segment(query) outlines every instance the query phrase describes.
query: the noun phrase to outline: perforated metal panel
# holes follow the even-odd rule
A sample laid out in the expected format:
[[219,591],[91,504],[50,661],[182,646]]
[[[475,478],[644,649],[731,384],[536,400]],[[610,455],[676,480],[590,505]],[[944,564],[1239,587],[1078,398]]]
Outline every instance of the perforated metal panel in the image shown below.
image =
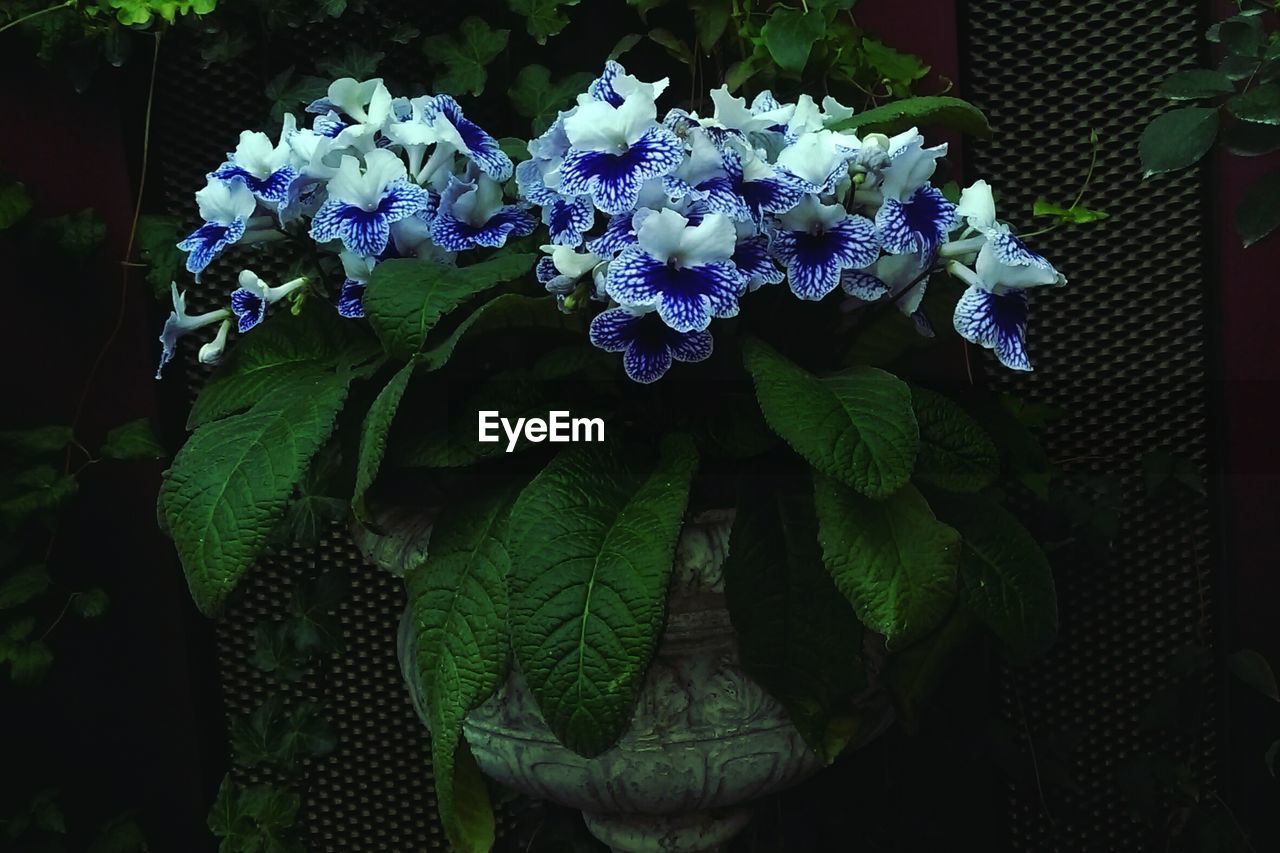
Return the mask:
[[1211,792],[1217,780],[1212,695],[1199,733],[1174,744],[1143,729],[1140,711],[1168,680],[1165,664],[1177,649],[1211,640],[1208,509],[1191,503],[1153,506],[1144,501],[1136,457],[1157,446],[1204,463],[1206,434],[1205,276],[1200,183],[1195,173],[1141,183],[1136,145],[1142,128],[1159,109],[1153,88],[1172,68],[1196,65],[1203,24],[1198,4],[1186,2],[1113,3],[1054,0],[970,0],[964,15],[964,93],[988,113],[996,130],[995,141],[966,148],[970,177],[987,177],[1001,190],[1002,215],[1024,223],[1037,196],[1069,202],[1087,166],[1089,128],[1097,128],[1104,148],[1088,202],[1116,214],[1104,224],[1049,233],[1035,242],[1071,279],[1068,288],[1036,295],[1031,322],[1031,352],[1037,371],[1024,379],[997,368],[986,372],[997,387],[1061,407],[1068,415],[1047,431],[1048,452],[1073,470],[1122,474],[1127,507],[1112,561],[1057,568],[1062,615],[1062,635],[1050,658],[1026,670],[1005,671],[1001,696],[1009,720],[1036,739],[1071,733],[1078,742],[1071,759],[1073,785],[1056,807],[1047,808],[1033,786],[1009,788],[1011,846],[1020,851],[1136,851],[1144,849],[1145,830],[1131,818],[1115,783],[1115,768],[1128,757],[1158,747],[1176,749],[1195,769],[1198,783]]

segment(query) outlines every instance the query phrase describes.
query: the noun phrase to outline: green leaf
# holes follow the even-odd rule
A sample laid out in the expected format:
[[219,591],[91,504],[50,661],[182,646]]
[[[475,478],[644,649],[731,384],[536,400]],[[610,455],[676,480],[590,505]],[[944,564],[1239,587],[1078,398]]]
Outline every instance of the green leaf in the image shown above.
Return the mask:
[[0,582],[0,610],[14,607],[27,602],[37,597],[47,590],[51,581],[46,569],[43,565],[32,565],[18,570]]
[[534,134],[539,135],[551,125],[560,111],[572,106],[577,94],[585,90],[594,78],[592,74],[585,72],[577,72],[553,81],[549,70],[541,65],[533,64],[524,67],[519,71],[508,93],[510,99],[517,114],[531,119]]
[[312,580],[298,585],[291,596],[289,606],[289,629],[290,639],[296,649],[307,654],[322,654],[340,651],[343,646],[341,624],[336,612],[349,592],[349,580],[344,569],[328,570]]
[[278,312],[232,349],[226,361],[210,379],[196,400],[188,417],[187,428],[192,429],[273,398],[330,381],[339,373],[372,360],[377,354],[377,344],[367,335],[336,319],[331,310],[304,310],[298,317],[286,311]]
[[170,285],[176,278],[183,264],[184,254],[175,244],[181,240],[181,224],[176,217],[146,214],[139,218],[136,240],[141,261],[148,266],[146,279],[155,297],[161,301],[169,299]]
[[62,473],[50,465],[39,465],[11,475],[4,491],[5,498],[0,499],[0,519],[19,520],[33,514],[57,508],[73,497],[78,492],[78,483],[74,477]]
[[511,490],[490,490],[478,496],[446,507],[434,524],[426,560],[406,573],[405,580],[416,637],[416,680],[429,715],[438,809],[452,848],[470,853],[488,853],[494,843],[495,823],[484,786],[461,738],[464,716],[490,696],[505,674],[508,655],[506,578],[511,565],[505,541],[513,494]]
[[432,35],[423,40],[423,49],[431,64],[444,67],[445,71],[434,79],[434,86],[437,91],[458,94],[465,92],[478,96],[483,91],[487,76],[486,68],[507,46],[510,31],[505,29],[494,30],[481,18],[469,16],[461,22],[458,32],[453,35]]
[[120,815],[105,822],[100,828],[97,835],[87,848],[86,853],[146,853],[148,847],[145,836],[137,822],[127,815]]
[[162,459],[168,456],[168,451],[160,444],[149,418],[140,418],[121,425],[109,431],[101,451],[103,457],[117,460]]
[[908,84],[924,77],[930,71],[930,66],[924,64],[921,58],[915,55],[901,52],[884,44],[877,39],[864,37],[861,42],[865,58],[874,70],[883,78],[898,84]]
[[689,5],[693,15],[696,35],[703,54],[709,56],[724,33],[732,15],[733,0],[690,0]]
[[1247,122],[1269,125],[1280,125],[1280,82],[1272,82],[1258,86],[1227,101],[1227,109],[1237,118]]
[[1055,588],[1048,560],[1034,538],[1007,510],[988,498],[974,495],[950,497],[936,505],[940,516],[959,531],[964,541],[959,570],[961,596],[969,608],[1001,641],[1016,661],[1025,661],[1044,653],[1051,645],[1056,635],[1058,620]]
[[364,308],[370,324],[390,355],[405,361],[421,348],[427,334],[443,315],[470,298],[490,288],[529,273],[536,259],[533,254],[505,254],[466,267],[458,268],[412,259],[400,259],[382,262],[373,270],[364,297]]
[[352,506],[357,518],[368,522],[365,498],[378,474],[386,449],[388,437],[397,409],[416,367],[416,361],[412,359],[395,373],[379,393],[371,405],[361,428],[356,470],[356,479],[352,502]]
[[617,60],[634,48],[643,38],[640,34],[634,33],[630,33],[622,36],[609,53],[606,59]]
[[835,703],[861,684],[859,659],[863,632],[848,602],[840,594],[824,567],[812,499],[809,495],[746,493],[739,502],[723,570],[728,609],[739,638],[741,659],[747,672],[787,708],[788,713],[809,746],[828,762],[836,756],[828,747],[828,729]]
[[1280,169],[1269,173],[1256,180],[1247,190],[1238,205],[1236,213],[1236,221],[1237,229],[1245,246],[1251,246],[1267,237],[1280,226]]
[[0,448],[25,456],[61,453],[72,440],[73,436],[71,427],[62,425],[50,425],[48,426],[26,429],[0,431]]
[[103,589],[95,587],[75,593],[70,600],[71,610],[78,616],[84,619],[97,619],[105,614],[110,604],[109,596]]
[[999,457],[996,447],[984,430],[957,405],[941,394],[918,387],[911,387],[912,403],[919,429],[920,447],[914,475],[922,481],[949,491],[976,492],[990,485],[999,476]]
[[1215,97],[1220,95],[1233,93],[1236,88],[1228,75],[1220,71],[1205,69],[1192,69],[1176,72],[1161,82],[1159,93],[1165,97],[1176,100],[1190,100]]
[[231,727],[230,738],[236,762],[247,769],[262,766],[273,767],[287,773],[294,773],[302,756],[318,757],[329,754],[337,747],[338,738],[332,726],[323,716],[319,707],[311,702],[302,702],[287,710],[280,695],[273,694],[249,716],[238,718]]
[[1235,155],[1252,157],[1268,154],[1280,149],[1280,126],[1257,124],[1249,122],[1233,121],[1222,128],[1221,141],[1226,150]]
[[208,818],[209,829],[217,836],[224,839],[219,849],[225,853],[302,853],[303,848],[295,839],[292,832],[301,803],[300,798],[288,790],[270,785],[239,786],[227,775],[223,780]]
[[764,43],[774,60],[782,70],[794,74],[799,74],[803,71],[815,42],[822,38],[826,29],[826,21],[820,13],[815,11],[804,12],[796,9],[778,8],[771,13],[761,30]]
[[1254,60],[1259,56],[1263,42],[1263,34],[1261,26],[1253,20],[1241,17],[1238,17],[1221,22],[1218,29],[1218,40],[1233,55]]
[[832,125],[831,129],[840,131],[855,130],[893,134],[917,125],[944,127],[982,138],[990,138],[991,128],[984,114],[974,106],[961,99],[944,96],[921,96],[908,98],[872,108]]
[[771,428],[816,469],[874,498],[885,498],[907,483],[916,460],[919,438],[909,386],[889,373],[872,367],[854,367],[822,380],[810,375],[757,339],[748,339],[743,347],[745,364],[754,379],[760,408]]
[[1227,656],[1227,669],[1243,683],[1273,701],[1280,702],[1280,692],[1275,675],[1265,657],[1253,649],[1241,649]]
[[327,93],[328,81],[321,77],[305,76],[295,79],[295,67],[289,66],[269,81],[265,89],[266,98],[271,104],[271,116],[274,122],[282,120],[284,114],[291,112],[300,105],[306,105],[317,99],[324,97]]
[[569,22],[567,15],[560,7],[565,6],[577,6],[580,0],[507,0],[509,7],[516,13],[526,18],[527,31],[539,45],[545,44],[548,38],[557,35]]
[[689,45],[668,30],[660,28],[656,28],[649,31],[648,38],[655,43],[664,48],[671,57],[686,65],[692,65],[694,60],[693,52]]
[[14,182],[7,182],[0,185],[0,231],[11,227],[25,217],[32,207],[32,201],[23,184]]
[[418,361],[421,371],[435,371],[447,363],[459,343],[469,336],[511,329],[534,329],[555,330],[578,333],[584,332],[586,327],[583,314],[565,314],[558,309],[555,299],[549,296],[531,296],[509,293],[498,296],[482,305],[458,325],[447,338],[424,350]]
[[262,400],[249,411],[200,426],[177,454],[160,490],[160,511],[170,534],[174,539],[196,604],[204,613],[212,613],[222,604],[246,570],[253,564],[315,453],[327,441],[346,396],[348,375],[333,375]]
[[1144,177],[1184,169],[1198,162],[1211,147],[1217,135],[1219,124],[1218,111],[1212,108],[1185,107],[1168,112],[1156,118],[1145,129],[1139,141],[1139,153],[1144,170]]
[[666,439],[657,467],[642,470],[622,447],[610,445],[573,445],[558,454],[521,494],[513,510],[510,525],[510,627],[513,649],[545,720],[562,743],[583,756],[596,756],[613,744],[626,729],[649,662],[661,633],[672,562],[697,458],[690,439],[677,435]]
[[290,622],[268,623],[264,621],[258,623],[255,627],[253,652],[249,661],[256,667],[264,672],[272,673],[284,681],[295,681],[301,678],[304,673],[307,656],[293,645],[293,631]]
[[1109,214],[1103,211],[1090,209],[1079,205],[1064,207],[1054,204],[1043,198],[1038,198],[1033,204],[1033,216],[1051,216],[1064,223],[1071,224],[1087,224],[1109,218]]
[[102,244],[106,234],[106,224],[90,207],[73,214],[67,214],[41,219],[38,223],[37,233],[41,239],[45,239],[59,250],[73,256],[85,256],[96,250]]
[[370,51],[355,43],[347,43],[343,54],[339,56],[331,56],[316,62],[316,67],[326,76],[331,79],[350,77],[360,81],[375,76],[378,68],[387,55],[381,51]]
[[915,488],[908,485],[881,502],[865,498],[830,477],[815,476],[815,503],[824,562],[841,592],[849,599],[863,624],[884,635],[890,649],[904,646],[928,633],[944,619],[955,597],[957,565],[961,551],[959,534],[936,519],[927,502]]

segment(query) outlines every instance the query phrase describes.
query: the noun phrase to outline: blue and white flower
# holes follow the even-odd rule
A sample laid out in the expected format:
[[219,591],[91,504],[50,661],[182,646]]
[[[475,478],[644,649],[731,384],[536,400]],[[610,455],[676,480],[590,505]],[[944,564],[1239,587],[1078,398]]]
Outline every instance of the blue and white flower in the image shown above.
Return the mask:
[[597,208],[608,214],[619,214],[634,207],[645,182],[674,172],[684,160],[684,147],[672,131],[655,123],[656,109],[652,94],[641,88],[627,95],[620,106],[588,98],[583,99],[573,113],[565,118],[565,131],[571,145],[560,167],[560,193],[569,196],[590,195]]
[[671,367],[673,361],[696,362],[708,359],[714,350],[711,332],[704,330],[677,331],[666,324],[654,313],[637,313],[630,309],[618,307],[606,310],[595,317],[590,326],[590,340],[596,346],[608,352],[622,352],[624,369],[629,378],[639,383],[648,384],[661,379]]
[[946,154],[947,144],[925,148],[922,137],[913,129],[890,139],[889,148],[890,164],[881,172],[878,189],[883,199],[875,220],[885,251],[895,254],[915,253],[922,255],[932,254],[946,240],[949,233],[959,222],[954,205],[928,182],[936,170],[937,160]]
[[521,237],[532,233],[537,221],[518,206],[504,204],[502,186],[486,174],[473,171],[470,177],[453,177],[441,198],[438,211],[431,225],[432,238],[437,246],[448,251],[462,251],[477,247],[500,248],[510,236]]
[[405,163],[392,152],[384,149],[377,149],[366,153],[363,168],[358,158],[344,154],[337,173],[328,183],[328,198],[315,214],[310,231],[312,238],[321,243],[340,239],[347,251],[364,256],[378,256],[386,249],[392,224],[415,214],[429,205],[430,199],[426,190],[407,181]]
[[[328,88],[326,97],[311,103],[307,108],[307,112],[325,116],[327,121],[331,111],[346,117],[345,125],[334,136],[336,147],[353,146],[365,151],[373,146],[376,137],[393,117],[392,96],[379,77],[360,82],[353,78],[341,78],[332,82]],[[332,126],[326,123],[319,132],[327,134],[332,131]]]
[[257,200],[245,183],[239,181],[230,183],[212,179],[195,197],[204,224],[177,244],[177,248],[187,252],[186,269],[197,277],[226,247],[237,242],[245,235],[248,221],[257,207]]
[[848,166],[859,150],[860,142],[857,138],[823,129],[802,134],[777,155],[777,166],[805,182],[807,191],[818,193],[831,193],[843,181],[848,179]]
[[562,311],[569,311],[575,306],[567,301],[585,280],[587,294],[591,299],[607,301],[604,291],[604,277],[607,261],[589,252],[580,252],[569,246],[548,244],[541,247],[547,255],[539,259],[535,269],[536,279],[546,288],[547,292],[556,296],[558,304]]
[[267,308],[307,284],[307,277],[300,277],[278,286],[270,286],[252,270],[245,269],[240,272],[238,278],[238,288],[230,295],[231,311],[237,318],[237,331],[243,334],[260,324],[265,318]]
[[1017,289],[1049,285],[1056,286],[1065,284],[1066,280],[1048,260],[1028,247],[1025,242],[1011,231],[1008,225],[997,221],[992,190],[985,181],[979,180],[962,192],[957,211],[971,229],[980,233],[985,239],[977,254],[974,270],[987,289]]
[[186,312],[185,292],[180,292],[175,281],[171,285],[172,310],[164,325],[159,339],[162,349],[155,377],[159,379],[165,366],[174,357],[178,340],[188,334],[216,323],[223,323],[223,330],[219,333],[225,343],[225,330],[230,324],[231,311],[224,308],[198,315],[191,315]]
[[259,201],[266,205],[281,208],[288,198],[291,185],[299,176],[299,170],[290,162],[292,153],[289,138],[297,132],[296,121],[292,115],[286,115],[278,142],[274,144],[266,133],[243,131],[234,152],[229,152],[227,161],[208,175],[208,179],[244,183]]
[[958,333],[967,340],[993,351],[999,361],[1011,370],[1030,372],[1032,367],[1026,348],[1026,334],[1028,314],[1028,299],[1025,291],[1014,290],[998,293],[972,285],[962,295],[955,308],[954,325]]
[[442,144],[447,145],[469,159],[488,177],[497,181],[505,181],[511,177],[513,168],[512,160],[501,148],[495,138],[465,117],[459,105],[451,96],[443,94],[433,97],[426,106],[426,113]]
[[753,292],[762,286],[781,283],[785,278],[785,273],[777,264],[770,249],[769,235],[756,233],[754,228],[747,223],[736,224],[737,238],[734,253],[731,260],[747,284],[747,292]]
[[[651,83],[644,82],[626,72],[624,67],[615,60],[608,60],[600,77],[593,81],[588,87],[585,98],[610,104],[615,107],[620,107],[628,96],[638,93],[654,102],[665,90],[669,82],[667,77]],[[580,96],[579,104],[585,99]]]
[[342,316],[348,318],[357,318],[364,317],[363,299],[369,278],[377,262],[375,258],[359,256],[349,252],[342,252],[339,257],[344,271],[344,280],[337,302],[337,312]]
[[672,210],[648,211],[636,227],[637,244],[626,249],[610,263],[606,284],[608,295],[624,307],[642,311],[653,309],[668,326],[679,332],[700,331],[708,327],[713,317],[733,317],[739,312],[738,298],[745,291],[746,283],[730,260],[736,248],[736,233],[733,223],[722,214],[708,214],[699,225],[690,226],[687,218]]
[[823,204],[816,196],[808,195],[796,207],[779,218],[779,228],[772,245],[774,255],[785,268],[790,288],[795,295],[804,300],[821,300],[839,285],[842,271],[849,268],[863,268],[874,262],[878,256],[880,247],[873,224],[866,217],[848,214],[841,204]]

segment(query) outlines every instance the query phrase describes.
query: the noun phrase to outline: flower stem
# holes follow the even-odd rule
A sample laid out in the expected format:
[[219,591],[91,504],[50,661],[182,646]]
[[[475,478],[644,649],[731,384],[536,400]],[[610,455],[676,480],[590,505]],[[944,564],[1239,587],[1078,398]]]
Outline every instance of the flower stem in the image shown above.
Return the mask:
[[29,13],[0,27],[0,33],[48,13],[56,11],[61,9],[70,8],[76,5],[77,0],[66,0],[66,2]]

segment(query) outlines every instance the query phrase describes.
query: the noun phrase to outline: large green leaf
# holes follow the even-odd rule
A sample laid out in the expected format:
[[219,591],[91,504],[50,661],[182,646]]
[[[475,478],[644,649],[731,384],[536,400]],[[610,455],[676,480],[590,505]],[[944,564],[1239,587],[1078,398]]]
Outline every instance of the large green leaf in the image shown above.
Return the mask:
[[478,96],[483,91],[487,76],[486,67],[506,48],[510,31],[505,29],[494,30],[480,17],[470,16],[462,21],[456,34],[436,34],[423,39],[423,50],[431,64],[445,67],[444,71],[434,79],[435,91],[456,94],[467,93]]
[[864,625],[884,635],[890,648],[903,646],[926,634],[944,618],[954,599],[961,540],[955,530],[938,521],[922,495],[909,485],[879,503],[868,499],[828,477],[815,477],[815,505],[824,560],[838,588],[850,601]]
[[814,43],[824,35],[826,27],[825,19],[819,12],[785,8],[772,11],[761,30],[764,43],[772,57],[783,70],[796,74],[802,72],[807,62]]
[[1161,95],[1174,100],[1191,100],[1214,97],[1234,92],[1235,88],[1229,76],[1221,71],[1206,69],[1190,69],[1173,73],[1161,83],[1159,91]]
[[545,66],[533,64],[524,67],[519,71],[508,93],[513,107],[518,114],[531,119],[533,132],[540,135],[554,121],[559,111],[570,108],[577,94],[584,91],[594,78],[590,72],[577,72],[553,81],[550,72]]
[[951,491],[968,492],[979,491],[992,483],[998,477],[1000,468],[998,451],[988,435],[964,410],[941,394],[919,387],[912,387],[913,406],[920,432],[920,447],[914,474],[919,480]]
[[787,708],[789,715],[812,750],[829,761],[834,756],[828,746],[828,729],[835,701],[853,691],[861,681],[859,664],[862,630],[848,602],[840,594],[824,567],[811,495],[760,492],[744,494],[740,500],[723,569],[729,612],[738,635],[743,664],[749,673]]
[[919,96],[900,100],[867,110],[832,125],[832,129],[841,131],[856,130],[863,132],[899,133],[914,126],[937,126],[949,128],[982,138],[989,138],[992,132],[986,116],[973,105],[961,99],[947,96]]
[[554,298],[549,296],[531,296],[509,293],[498,296],[482,305],[455,327],[448,337],[425,349],[418,360],[420,369],[426,371],[437,370],[448,362],[460,341],[469,336],[498,330],[535,328],[581,332],[585,331],[584,317],[580,314],[565,314],[558,309]]
[[358,450],[355,485],[352,501],[353,510],[358,518],[367,521],[364,498],[379,472],[386,449],[390,429],[401,400],[416,367],[416,360],[411,358],[387,382],[372,403],[362,425]]
[[803,370],[757,339],[749,339],[744,345],[744,361],[755,382],[760,408],[771,428],[815,468],[873,498],[885,498],[907,483],[915,463],[919,440],[909,387],[891,374],[876,368],[857,366],[821,380]]
[[472,297],[498,284],[525,275],[532,267],[536,257],[530,254],[504,254],[476,264],[460,268],[413,259],[398,259],[380,263],[372,273],[364,297],[364,306],[369,322],[390,355],[406,360],[421,348],[427,334],[446,313]]
[[1251,246],[1268,236],[1280,226],[1280,169],[1269,173],[1256,180],[1247,190],[1239,203],[1236,213],[1237,229],[1245,246]]
[[969,608],[1003,643],[1016,660],[1026,660],[1042,653],[1053,643],[1058,623],[1055,588],[1048,560],[1033,537],[1007,510],[986,497],[967,495],[946,498],[937,504],[939,515],[961,532],[964,542],[959,572],[961,594]]
[[662,628],[668,582],[696,459],[691,441],[682,435],[666,439],[658,466],[642,471],[622,447],[614,445],[575,445],[563,451],[523,490],[512,513],[509,542],[512,558],[510,620],[513,649],[546,722],[563,744],[586,757],[597,755],[613,744],[628,727],[635,701]]
[[196,604],[205,613],[215,612],[257,557],[314,455],[329,437],[347,392],[348,375],[334,374],[304,385],[297,383],[261,401],[247,412],[208,423],[196,430],[175,458],[160,490],[160,514],[175,542]]
[[1227,105],[1232,114],[1241,120],[1253,123],[1269,125],[1280,125],[1280,82],[1272,82],[1258,86],[1230,99]]
[[262,401],[325,381],[337,371],[367,362],[377,356],[377,344],[364,332],[357,331],[352,323],[339,321],[331,310],[319,308],[293,316],[289,311],[279,311],[232,348],[226,361],[211,378],[198,397],[188,417],[187,428],[191,429],[250,407]]
[[1145,129],[1139,141],[1139,152],[1145,176],[1174,171],[1189,167],[1199,161],[1210,148],[1216,138],[1219,126],[1218,111],[1213,108],[1185,107],[1168,112],[1156,118]]
[[447,507],[435,521],[426,560],[406,573],[405,580],[417,640],[416,663],[418,682],[430,720],[438,809],[454,850],[487,853],[494,841],[494,818],[482,783],[465,749],[461,734],[464,716],[490,696],[505,673],[508,655],[506,578],[511,566],[505,543],[512,496],[511,490],[494,490]]
[[540,44],[545,44],[549,37],[557,35],[569,22],[566,12],[558,7],[565,6],[577,6],[580,0],[508,0],[508,4],[514,12],[525,17],[527,32]]

